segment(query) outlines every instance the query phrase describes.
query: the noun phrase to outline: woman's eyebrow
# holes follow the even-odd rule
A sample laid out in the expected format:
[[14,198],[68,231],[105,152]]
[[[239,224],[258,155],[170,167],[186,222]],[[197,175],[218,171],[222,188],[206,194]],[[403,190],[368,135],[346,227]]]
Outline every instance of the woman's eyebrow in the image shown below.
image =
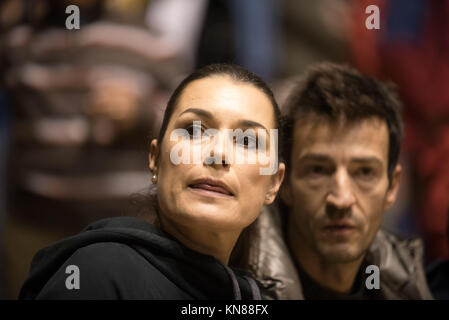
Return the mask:
[[208,118],[213,118],[213,114],[210,112],[206,110],[197,108],[191,108],[184,110],[180,115],[180,116],[186,113],[193,113],[199,116],[202,116]]
[[[199,116],[202,116],[211,119],[215,118],[214,117],[212,113],[206,110],[198,108],[188,108],[181,113],[180,116],[186,113],[193,113]],[[252,127],[258,127],[263,129],[268,133],[269,133],[268,129],[266,127],[259,123],[251,120],[247,120],[245,119],[243,120],[239,120],[238,122],[238,126],[243,128]]]
[[261,124],[257,122],[250,120],[242,120],[238,121],[238,123],[239,126],[247,128],[248,127],[258,127],[264,129],[269,135],[269,132],[267,128]]

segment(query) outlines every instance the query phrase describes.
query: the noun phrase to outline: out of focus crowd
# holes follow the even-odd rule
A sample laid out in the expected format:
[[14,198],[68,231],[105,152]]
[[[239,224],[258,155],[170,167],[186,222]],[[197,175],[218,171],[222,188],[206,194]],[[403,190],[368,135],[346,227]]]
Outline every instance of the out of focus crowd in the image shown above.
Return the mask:
[[[398,233],[424,237],[428,262],[449,258],[447,234],[449,199],[449,22],[449,2],[437,0],[244,0],[2,0],[0,7],[0,298],[15,298],[27,274],[32,256],[42,247],[79,231],[89,223],[104,217],[123,215],[135,209],[132,195],[144,192],[151,182],[147,166],[149,142],[157,133],[168,96],[182,77],[197,67],[214,62],[235,62],[263,77],[273,88],[281,105],[292,83],[309,64],[325,60],[352,64],[364,73],[397,83],[404,106],[403,113],[406,131],[401,158],[405,171],[399,202],[385,217],[384,226]],[[372,4],[378,5],[381,13],[379,30],[367,30],[365,8]],[[66,7],[77,5],[80,12],[80,29],[66,29]]]

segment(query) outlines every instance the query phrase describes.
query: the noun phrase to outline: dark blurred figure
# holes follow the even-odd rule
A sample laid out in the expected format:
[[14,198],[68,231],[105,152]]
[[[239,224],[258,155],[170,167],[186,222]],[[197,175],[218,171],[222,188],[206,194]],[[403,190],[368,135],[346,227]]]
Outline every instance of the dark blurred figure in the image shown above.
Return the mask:
[[[449,300],[449,259],[445,259],[447,260],[438,261],[431,264],[427,269],[427,277],[430,289],[435,298],[439,300]],[[449,242],[449,209],[448,211],[448,222],[446,230],[448,244]]]
[[256,73],[267,81],[272,81],[275,76],[278,76],[279,50],[281,41],[280,36],[280,9],[282,1],[270,0],[248,0],[244,1],[236,0],[229,0],[231,14],[234,28],[236,52],[236,59],[237,63]]
[[[353,60],[358,68],[366,73],[380,78],[392,80],[398,84],[401,96],[404,103],[405,136],[404,145],[411,167],[412,200],[416,199],[410,209],[416,217],[416,224],[426,243],[427,261],[449,258],[449,248],[446,240],[447,210],[449,206],[449,115],[449,27],[449,2],[437,0],[358,0],[352,2],[353,25],[351,31]],[[380,30],[366,30],[365,21],[368,16],[365,12],[366,6],[376,4],[380,9]]]
[[[4,223],[6,212],[6,163],[8,154],[9,130],[9,110],[4,92],[0,89],[0,270],[4,270]],[[4,274],[0,274],[0,299],[4,294]]]
[[292,75],[301,73],[311,64],[324,61],[343,62],[347,61],[347,36],[348,5],[347,1],[336,0],[321,0],[309,1],[283,0],[283,6],[282,10],[283,18],[283,39],[284,47],[282,59],[282,70],[285,75]]
[[279,74],[281,47],[281,10],[283,1],[269,0],[249,0],[245,1],[235,0],[216,0],[212,1],[205,1],[206,7],[204,22],[199,43],[198,54],[196,61],[198,67],[217,62],[231,62],[236,63],[259,75],[267,81],[273,81]]
[[295,84],[298,77],[309,65],[325,61],[329,61],[342,63],[348,60],[347,54],[348,50],[347,29],[349,14],[349,7],[347,1],[323,0],[306,1],[288,0],[283,0],[276,3],[281,16],[279,30],[278,41],[281,49],[276,51],[278,60],[276,73],[278,77],[273,84],[278,103],[282,105],[290,90]]

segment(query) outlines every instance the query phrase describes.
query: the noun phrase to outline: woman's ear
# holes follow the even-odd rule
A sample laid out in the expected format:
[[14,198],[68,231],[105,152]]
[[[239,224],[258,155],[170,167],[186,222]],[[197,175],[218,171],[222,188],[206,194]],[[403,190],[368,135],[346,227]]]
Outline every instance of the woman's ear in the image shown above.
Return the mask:
[[285,172],[285,165],[282,161],[279,165],[277,172],[271,176],[271,179],[270,186],[265,196],[264,205],[268,205],[274,202],[275,199],[281,185],[284,178]]
[[159,154],[159,150],[158,143],[157,139],[153,139],[151,142],[150,148],[149,159],[149,168],[153,175],[156,174],[157,174],[157,161]]

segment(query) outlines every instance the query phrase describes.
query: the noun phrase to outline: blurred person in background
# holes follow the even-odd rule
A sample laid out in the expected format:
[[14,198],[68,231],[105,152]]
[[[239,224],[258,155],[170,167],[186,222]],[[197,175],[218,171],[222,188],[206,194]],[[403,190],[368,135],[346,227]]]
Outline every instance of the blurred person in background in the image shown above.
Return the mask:
[[348,60],[347,39],[347,27],[349,7],[347,1],[332,0],[299,1],[293,0],[282,0],[282,31],[283,45],[281,65],[281,75],[288,77],[295,76],[302,73],[309,65],[323,61],[344,62]]
[[246,1],[230,0],[207,1],[203,25],[199,40],[197,54],[195,62],[197,67],[217,62],[234,62],[261,76],[267,82],[275,81],[280,74],[280,67],[282,48],[282,7],[284,1],[268,0],[250,0]]
[[273,84],[278,101],[283,102],[293,82],[292,79],[302,72],[310,64],[325,60],[337,62],[347,61],[348,55],[347,23],[349,18],[349,6],[347,1],[323,0],[306,1],[288,0],[277,1],[273,0],[250,1],[226,0],[215,0],[208,3],[204,24],[199,43],[197,62],[198,67],[219,61],[234,61],[261,76],[267,81]]
[[229,0],[230,11],[233,28],[236,62],[259,75],[266,81],[273,81],[279,74],[279,61],[281,38],[281,21],[280,17],[281,11],[282,1],[270,0],[249,0],[245,1],[233,0]]
[[[436,0],[363,0],[351,2],[350,52],[352,60],[359,69],[370,75],[394,81],[399,86],[399,93],[404,103],[403,115],[406,129],[404,139],[405,157],[408,163],[411,189],[409,212],[401,223],[404,229],[408,228],[422,235],[425,241],[428,262],[449,258],[449,249],[445,227],[448,223],[446,214],[449,207],[449,125],[449,48],[449,2]],[[369,5],[377,5],[380,10],[380,30],[368,30],[365,26],[366,13],[365,8]]]
[[273,84],[278,103],[282,106],[291,89],[295,84],[298,77],[309,65],[325,61],[331,61],[337,63],[348,62],[348,26],[350,7],[346,0],[323,0],[307,1],[285,0],[279,2],[281,21],[280,33],[281,45],[278,55],[279,60],[277,64],[278,68],[277,77]]

